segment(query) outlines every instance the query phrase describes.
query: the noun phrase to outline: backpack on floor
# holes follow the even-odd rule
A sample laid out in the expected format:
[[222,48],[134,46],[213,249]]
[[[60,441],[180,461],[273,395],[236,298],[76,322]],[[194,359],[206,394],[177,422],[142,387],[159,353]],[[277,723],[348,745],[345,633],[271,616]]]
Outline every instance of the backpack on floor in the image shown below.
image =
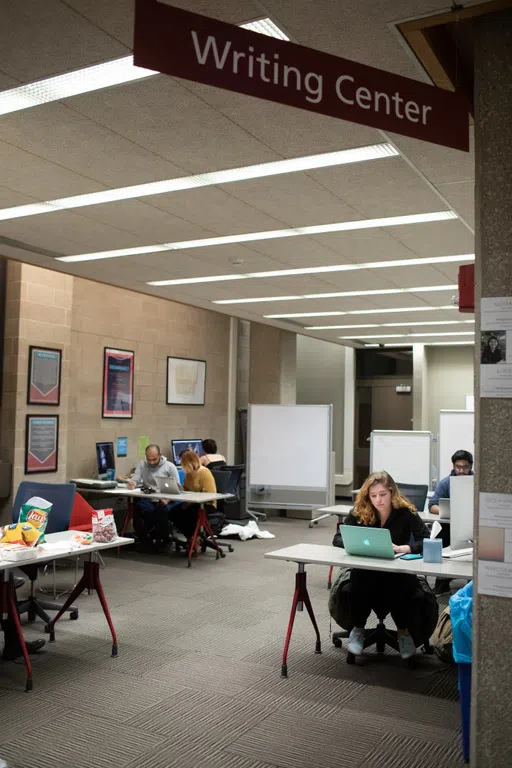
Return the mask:
[[450,612],[450,608],[448,605],[442,612],[432,638],[432,644],[435,652],[440,660],[447,664],[454,664],[452,645],[452,628]]
[[342,628],[350,631],[353,626],[353,622],[351,618],[350,603],[350,599],[348,593],[342,591],[343,586],[350,582],[351,572],[351,568],[341,568],[331,587],[329,594],[328,607],[331,618]]

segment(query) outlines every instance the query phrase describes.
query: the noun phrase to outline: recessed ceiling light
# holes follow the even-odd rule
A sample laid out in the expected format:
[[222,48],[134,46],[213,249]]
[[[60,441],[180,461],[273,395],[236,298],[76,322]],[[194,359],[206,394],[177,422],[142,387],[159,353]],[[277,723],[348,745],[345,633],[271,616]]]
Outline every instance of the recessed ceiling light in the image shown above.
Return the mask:
[[[398,152],[389,144],[378,144],[358,148],[270,162],[206,173],[106,190],[32,204],[0,209],[0,220],[4,220],[100,204],[197,188],[271,176],[354,163],[396,156]],[[212,277],[212,282],[218,278]]]
[[[467,346],[473,346],[475,342],[471,341],[454,341],[432,342],[421,342],[426,346]],[[387,343],[382,346],[387,347],[408,347],[412,346],[411,343]],[[370,346],[369,344],[364,346]]]
[[268,17],[263,17],[250,22],[237,25],[243,28],[282,40],[289,41],[290,39],[288,35]]
[[474,323],[474,320],[465,320],[461,321],[453,320],[445,320],[441,321],[423,321],[419,322],[415,321],[374,324],[341,325],[311,326],[305,326],[305,330],[339,330],[341,329],[360,328],[395,327],[408,327],[449,325],[466,324],[470,324]]
[[247,298],[232,300],[228,302],[221,302],[223,301],[214,302],[220,304],[225,303],[234,304],[257,303],[276,301],[287,301],[296,300],[302,298],[299,296],[292,295],[288,296],[277,296],[267,297]]
[[358,339],[362,340],[372,338],[396,338],[403,337],[412,338],[421,337],[460,336],[474,336],[474,331],[455,331],[453,332],[437,332],[431,333],[427,332],[421,333],[391,334],[376,334],[360,336],[339,336],[340,339],[351,339],[353,340]]
[[198,239],[131,248],[119,249],[57,257],[57,260],[65,262],[79,262],[112,258],[161,251],[168,251],[201,248],[205,247],[283,238],[355,230],[397,226],[457,219],[457,214],[452,211],[440,211],[440,212],[360,220],[293,228]]
[[[415,288],[401,289],[403,288],[363,291],[358,291],[342,292],[322,294],[307,294],[294,297],[298,300],[302,300],[345,297],[366,296],[388,294],[393,294],[414,293],[453,290],[458,288],[457,284],[445,286],[433,286],[421,288]],[[215,300],[211,303],[218,304],[234,304],[243,302],[245,299],[225,299],[223,300]],[[271,299],[262,297],[258,301],[270,301]],[[154,286],[155,283],[148,283]],[[274,300],[278,301],[279,297]],[[249,300],[255,301],[253,298]]]
[[[175,285],[195,284],[209,282],[211,278],[207,277],[198,277],[194,278],[190,278],[178,279],[170,281],[156,281],[146,284],[156,286],[166,286],[170,284]],[[218,281],[230,281],[244,279],[245,275],[230,274],[228,275],[218,276]]]
[[59,101],[69,97],[152,76],[159,73],[133,65],[133,54],[110,61],[40,80],[0,92],[0,115],[6,114],[54,101]]
[[337,311],[331,311],[308,313],[276,314],[264,315],[264,318],[271,319],[282,319],[306,317],[331,316],[367,314],[376,314],[428,311],[453,310],[457,310],[458,307],[451,305],[436,306],[430,305],[426,305],[418,307],[392,308],[387,309],[383,308],[363,310]]

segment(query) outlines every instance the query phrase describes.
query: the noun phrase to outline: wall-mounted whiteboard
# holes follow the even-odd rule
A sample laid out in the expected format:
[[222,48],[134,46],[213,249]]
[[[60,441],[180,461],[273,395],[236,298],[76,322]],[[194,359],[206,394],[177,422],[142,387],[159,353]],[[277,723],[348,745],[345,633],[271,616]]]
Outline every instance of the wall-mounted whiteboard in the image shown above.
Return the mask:
[[370,472],[387,471],[397,483],[418,484],[431,486],[432,456],[432,435],[429,431],[391,430],[375,430],[371,433],[370,456]]
[[310,509],[330,505],[333,485],[332,443],[332,405],[250,405],[248,409],[247,466],[247,498],[250,505],[272,508],[290,508],[305,507]]
[[456,451],[461,449],[469,451],[474,457],[474,412],[465,410],[440,410],[439,433],[439,446],[438,477],[440,479],[449,475],[452,469],[451,457]]

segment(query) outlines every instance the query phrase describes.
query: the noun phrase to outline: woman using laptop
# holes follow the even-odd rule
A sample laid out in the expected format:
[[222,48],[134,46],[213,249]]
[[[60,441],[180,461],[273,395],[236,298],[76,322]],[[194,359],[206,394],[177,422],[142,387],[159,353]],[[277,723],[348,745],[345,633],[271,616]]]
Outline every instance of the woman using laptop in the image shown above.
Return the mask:
[[[390,613],[396,625],[400,654],[404,660],[414,655],[416,650],[415,644],[409,632],[410,602],[419,585],[416,574],[388,573],[352,568],[349,589],[351,614],[354,625],[350,633],[347,649],[354,655],[361,655],[364,647],[365,625],[371,610],[380,609],[380,615]],[[354,507],[346,519],[344,525],[363,526],[374,528],[387,528],[390,533],[395,554],[421,553],[423,549],[423,539],[429,537],[428,530],[416,512],[413,504],[401,495],[393,478],[386,472],[375,472],[369,476],[358,493]],[[343,547],[342,525],[333,539],[333,545]]]
[[[205,493],[217,493],[215,480],[211,472],[208,468],[201,465],[200,458],[194,450],[189,449],[180,454],[181,466],[185,473],[183,485],[185,491]],[[186,536],[188,541],[192,538],[197,521],[199,503],[184,503],[170,512],[170,518],[179,531]],[[217,510],[217,501],[212,501],[204,505],[208,522],[214,534],[220,533],[225,523],[224,515]]]

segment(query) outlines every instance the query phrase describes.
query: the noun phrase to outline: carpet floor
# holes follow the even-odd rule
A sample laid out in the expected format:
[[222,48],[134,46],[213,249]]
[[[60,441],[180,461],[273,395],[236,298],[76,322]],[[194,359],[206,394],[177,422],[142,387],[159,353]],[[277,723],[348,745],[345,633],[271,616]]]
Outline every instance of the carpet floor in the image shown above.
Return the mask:
[[[262,553],[298,542],[331,543],[333,525],[327,520],[310,530],[304,521],[272,519],[262,526],[275,533],[276,539],[233,543],[236,551],[217,563],[212,552],[200,556],[188,570],[182,555],[155,556],[138,554],[128,548],[107,558],[101,576],[119,639],[119,657],[110,658],[110,635],[96,595],[84,595],[76,602],[81,614],[77,622],[63,618],[56,627],[56,642],[47,645],[34,664],[34,691],[24,693],[24,666],[0,661],[0,756],[13,768],[454,768],[462,764],[456,676],[433,657],[423,657],[417,669],[410,670],[394,651],[381,656],[370,652],[356,665],[347,665],[345,651],[332,646],[327,607],[327,568],[309,566],[308,585],[322,636],[323,654],[314,654],[314,633],[306,612],[297,615],[288,661],[289,679],[280,678],[281,656],[293,591],[295,567],[292,563],[265,561]],[[42,621],[25,627],[27,640],[44,636]],[[75,571],[58,571],[59,584],[71,584]]]

